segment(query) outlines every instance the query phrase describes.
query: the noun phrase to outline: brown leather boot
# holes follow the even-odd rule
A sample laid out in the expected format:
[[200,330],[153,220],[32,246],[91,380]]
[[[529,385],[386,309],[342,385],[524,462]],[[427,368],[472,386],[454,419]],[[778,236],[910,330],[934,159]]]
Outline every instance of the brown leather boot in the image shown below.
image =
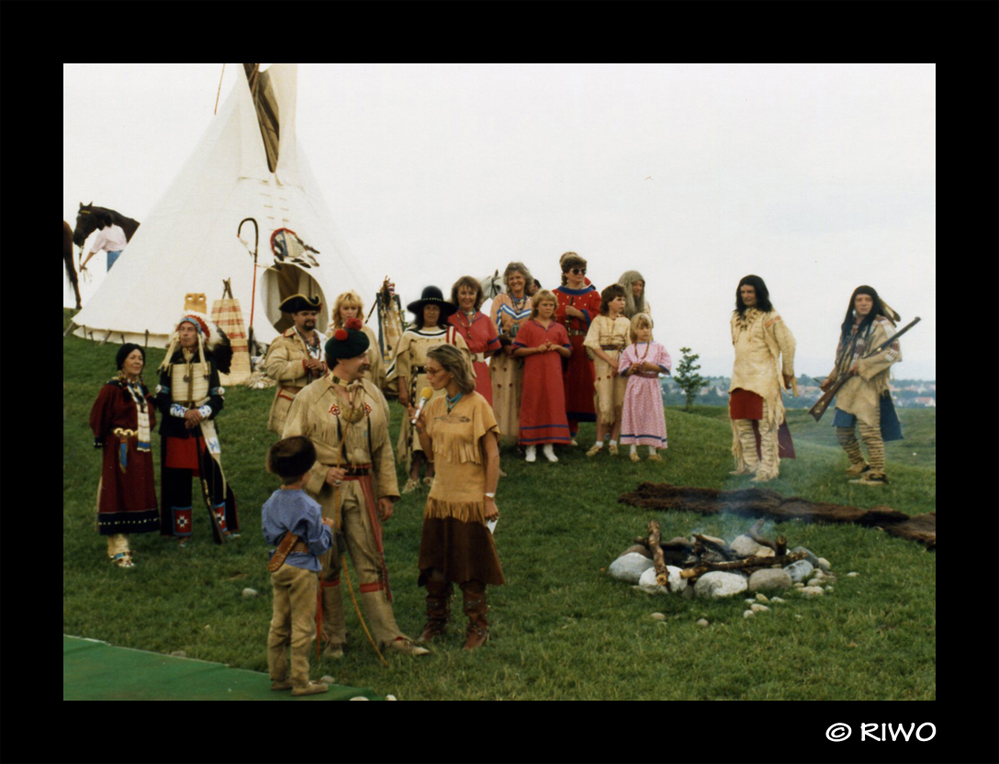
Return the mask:
[[469,623],[466,632],[466,642],[463,649],[470,650],[480,647],[487,641],[489,634],[488,623],[486,616],[488,609],[485,592],[485,585],[478,581],[470,581],[461,586],[464,598],[463,608],[464,612],[469,618]]
[[426,580],[427,622],[421,634],[415,641],[419,643],[425,643],[443,634],[450,617],[450,600],[453,590],[450,582],[442,581]]

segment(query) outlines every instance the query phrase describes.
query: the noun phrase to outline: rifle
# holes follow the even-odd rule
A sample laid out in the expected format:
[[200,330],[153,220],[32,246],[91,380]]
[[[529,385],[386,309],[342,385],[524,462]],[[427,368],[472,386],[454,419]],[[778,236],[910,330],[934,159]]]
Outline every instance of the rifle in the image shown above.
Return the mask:
[[[818,423],[840,388],[853,376],[858,372],[844,372],[840,373],[833,384],[812,407],[809,412]],[[922,319],[916,318],[892,336],[865,354],[864,358],[872,356],[883,351]]]

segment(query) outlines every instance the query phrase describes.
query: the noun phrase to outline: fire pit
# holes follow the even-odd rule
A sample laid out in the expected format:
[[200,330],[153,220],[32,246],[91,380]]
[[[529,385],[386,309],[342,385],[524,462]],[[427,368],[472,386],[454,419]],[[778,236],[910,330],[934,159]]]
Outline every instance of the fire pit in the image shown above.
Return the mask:
[[613,577],[636,583],[644,590],[657,593],[683,593],[687,596],[724,597],[750,591],[797,588],[807,595],[820,595],[835,580],[828,562],[802,547],[788,551],[786,537],[778,536],[771,541],[760,534],[764,522],[761,518],[744,534],[730,542],[695,532],[689,538],[679,537],[662,542],[660,523],[656,520],[649,521],[648,536],[635,538],[635,544],[611,564],[609,572]]

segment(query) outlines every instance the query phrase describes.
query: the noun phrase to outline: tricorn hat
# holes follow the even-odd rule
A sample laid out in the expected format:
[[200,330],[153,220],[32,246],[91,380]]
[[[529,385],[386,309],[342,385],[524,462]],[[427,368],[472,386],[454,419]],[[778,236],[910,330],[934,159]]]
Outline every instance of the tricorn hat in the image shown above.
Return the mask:
[[300,294],[296,294],[282,301],[279,308],[282,312],[293,313],[309,310],[316,311],[320,310],[322,303],[318,296],[310,297]]
[[421,299],[407,304],[407,310],[422,318],[422,313],[425,306],[430,305],[435,305],[439,307],[441,312],[440,319],[442,322],[458,310],[457,306],[444,299],[442,291],[437,286],[428,286],[423,289]]

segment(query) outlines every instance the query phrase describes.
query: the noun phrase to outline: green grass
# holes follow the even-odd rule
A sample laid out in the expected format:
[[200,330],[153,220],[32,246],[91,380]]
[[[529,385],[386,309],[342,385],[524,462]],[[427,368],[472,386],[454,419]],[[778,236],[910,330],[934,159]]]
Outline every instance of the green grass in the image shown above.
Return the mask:
[[[731,538],[752,524],[743,517],[647,512],[616,501],[644,480],[729,489],[752,484],[729,476],[731,431],[723,408],[701,407],[690,413],[667,408],[670,445],[663,464],[583,456],[594,437],[593,425],[582,427],[580,449],[561,449],[559,464],[528,464],[506,449],[497,500],[502,515],[495,536],[508,585],[489,589],[493,637],[485,648],[469,654],[462,651],[464,625],[457,599],[451,631],[426,659],[389,656],[390,668],[380,667],[346,599],[350,645],[344,660],[314,659],[311,673],[407,699],[935,699],[935,553],[872,529],[793,522],[765,525],[764,534],[785,534],[791,546],[803,545],[830,560],[839,578],[834,592],[812,601],[794,597],[751,619],[742,618],[743,597],[714,602],[648,595],[607,577],[605,569],[656,516],[666,538],[698,531]],[[157,652],[187,651],[188,656],[266,672],[265,644],[271,610],[266,547],[261,534],[259,508],[276,486],[263,467],[266,450],[277,437],[265,429],[273,390],[229,389],[219,423],[223,465],[238,497],[242,538],[221,548],[212,544],[207,512],[196,505],[194,539],[184,551],[154,533],[132,537],[138,567],[129,571],[112,568],[94,526],[94,500],[101,462],[87,425],[91,403],[113,371],[117,345],[100,346],[72,337],[64,339],[64,632]],[[887,452],[891,484],[878,490],[849,484],[843,475],[847,464],[826,419],[815,425],[803,410],[789,416],[799,458],[782,462],[780,479],[767,485],[785,495],[869,507],[885,504],[912,515],[935,510],[935,423],[933,411],[899,410],[907,439]],[[415,585],[424,490],[403,497],[384,531],[397,620],[404,632],[416,637],[424,622],[424,592]],[[152,381],[163,350],[148,351],[146,381]],[[392,436],[398,432],[400,407],[393,405]],[[244,587],[256,588],[263,596],[244,600]],[[159,471],[159,437],[155,437],[153,458]],[[694,624],[702,616],[712,623],[705,629]],[[653,611],[666,614],[665,622],[651,619]]]

